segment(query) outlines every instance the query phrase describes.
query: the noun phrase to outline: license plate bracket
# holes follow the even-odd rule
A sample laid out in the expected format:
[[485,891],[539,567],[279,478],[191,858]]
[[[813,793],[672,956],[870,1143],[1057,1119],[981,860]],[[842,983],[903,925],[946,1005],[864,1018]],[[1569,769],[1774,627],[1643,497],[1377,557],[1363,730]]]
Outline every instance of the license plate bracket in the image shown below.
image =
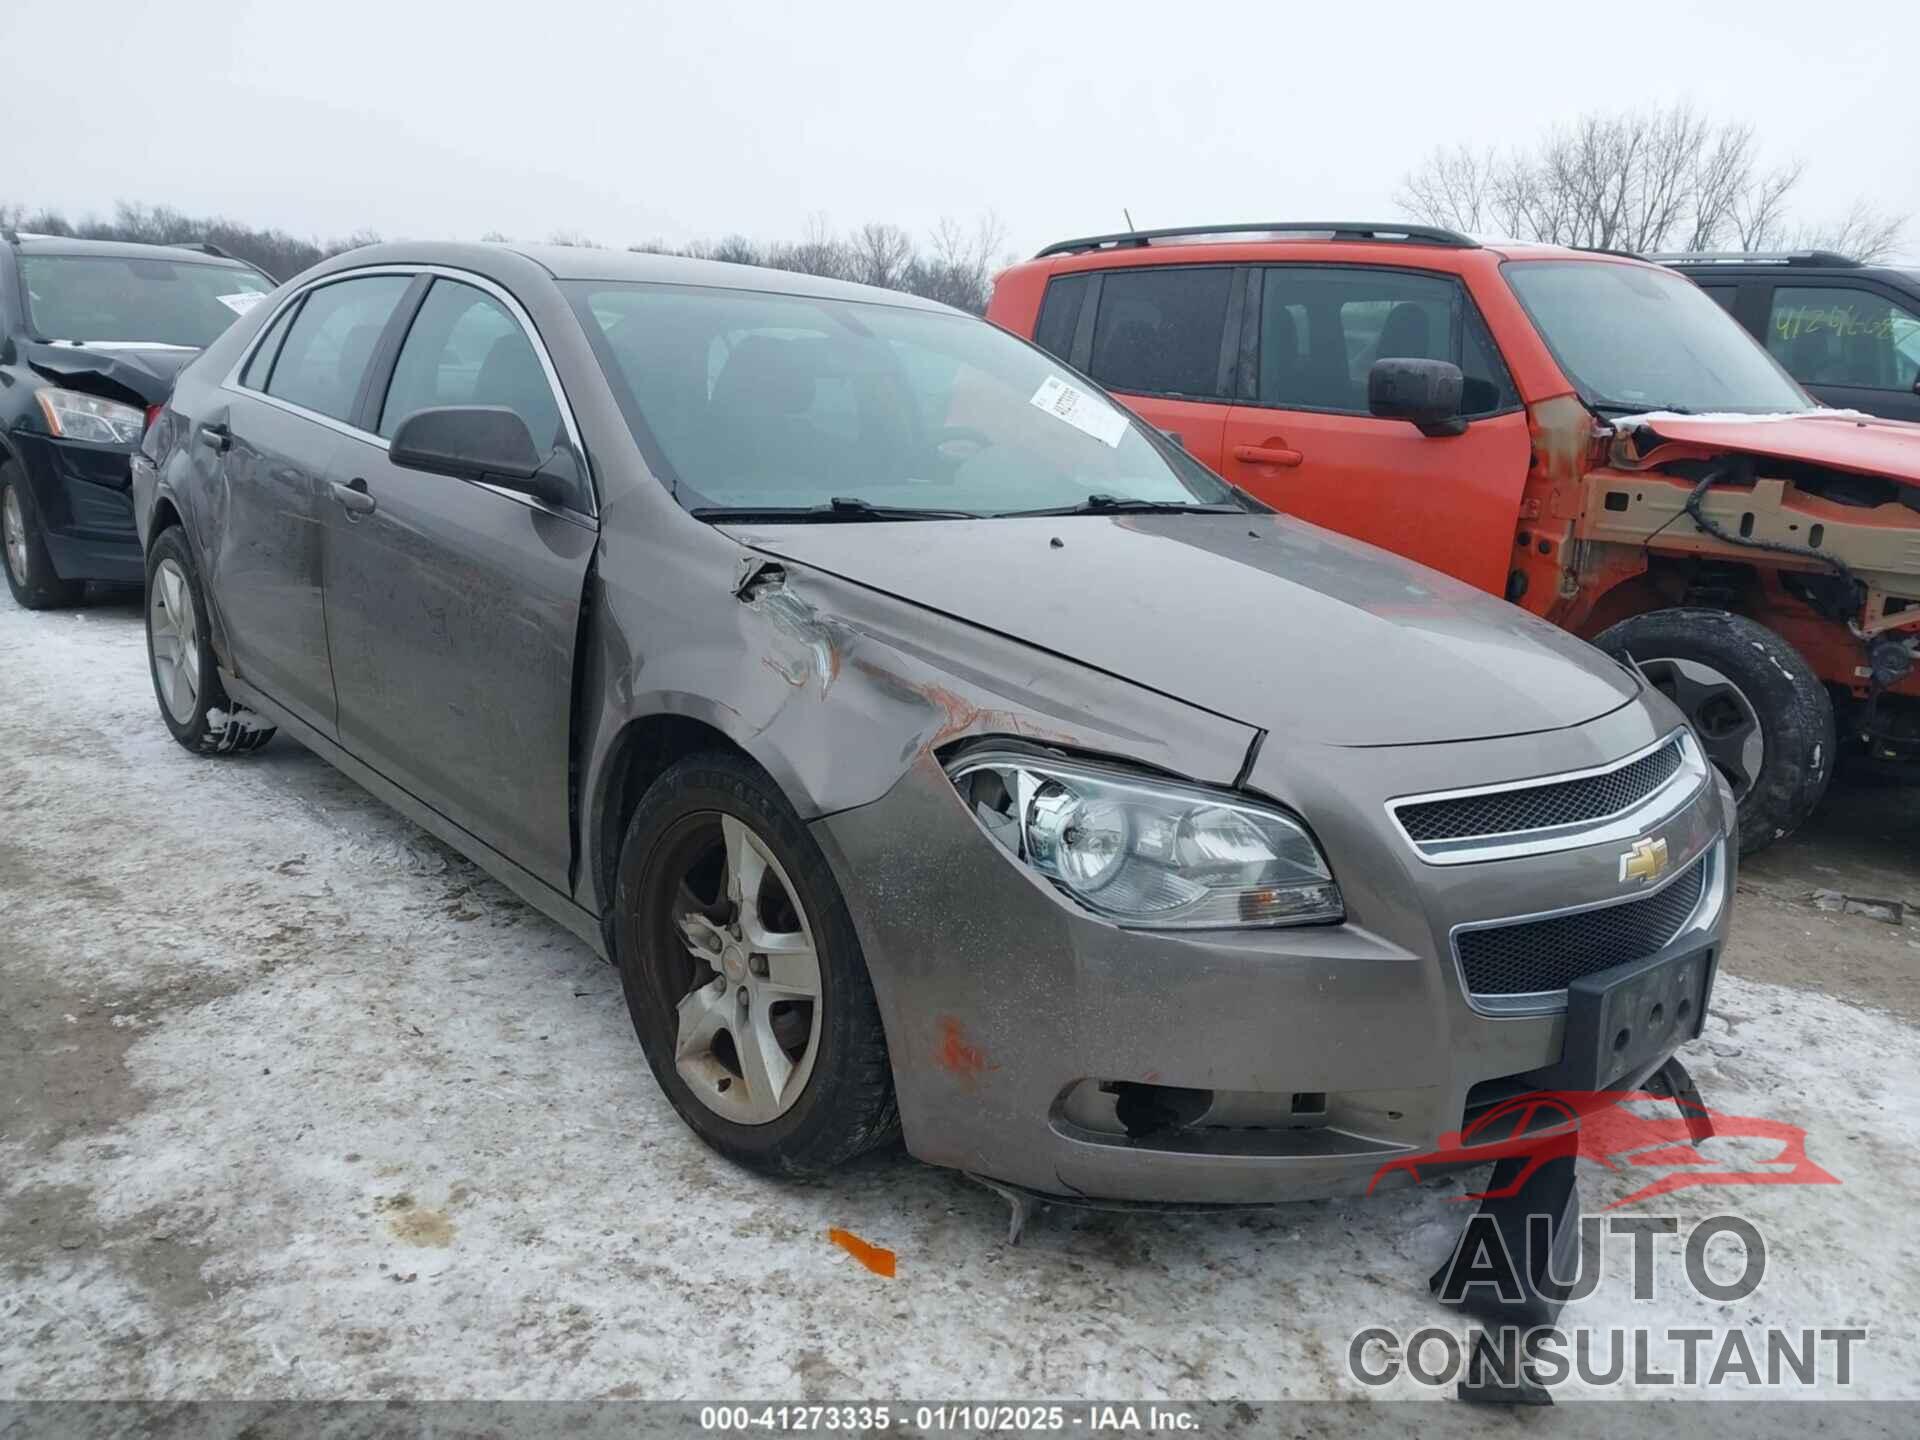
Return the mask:
[[1676,953],[1662,953],[1577,979],[1569,985],[1562,1054],[1559,1063],[1535,1074],[1541,1088],[1580,1091],[1609,1090],[1656,1067],[1681,1044],[1700,1035],[1717,967],[1717,951],[1710,946]]

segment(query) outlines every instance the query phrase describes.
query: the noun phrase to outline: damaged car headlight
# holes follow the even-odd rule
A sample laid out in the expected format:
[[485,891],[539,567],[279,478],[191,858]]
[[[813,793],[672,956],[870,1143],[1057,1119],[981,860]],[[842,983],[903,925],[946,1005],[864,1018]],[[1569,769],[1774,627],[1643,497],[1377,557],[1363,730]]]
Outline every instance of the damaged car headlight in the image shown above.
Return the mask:
[[137,407],[70,390],[50,388],[38,391],[36,396],[51,433],[62,438],[109,444],[138,444],[145,428],[145,412]]
[[1046,757],[976,749],[951,761],[948,772],[976,819],[1010,854],[1044,876],[1086,908],[1121,925],[1191,929],[1331,923],[1344,919],[1343,899],[1322,853],[1300,822],[1279,810],[1234,795]]

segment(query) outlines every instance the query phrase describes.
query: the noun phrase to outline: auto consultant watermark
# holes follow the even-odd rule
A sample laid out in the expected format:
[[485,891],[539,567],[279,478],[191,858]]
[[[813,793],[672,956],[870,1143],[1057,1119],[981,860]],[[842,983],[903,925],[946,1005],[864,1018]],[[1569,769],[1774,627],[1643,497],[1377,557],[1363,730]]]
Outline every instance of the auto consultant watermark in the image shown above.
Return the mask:
[[[1621,1214],[1621,1210],[1682,1189],[1747,1186],[1832,1186],[1841,1182],[1808,1156],[1804,1129],[1787,1123],[1711,1112],[1688,1085],[1666,1092],[1537,1092],[1495,1105],[1424,1154],[1397,1158],[1375,1174],[1375,1187],[1397,1174],[1418,1179],[1449,1167],[1494,1162],[1488,1184],[1460,1198],[1477,1201],[1450,1258],[1429,1282],[1437,1300],[1480,1324],[1363,1327],[1351,1336],[1346,1361],[1353,1380],[1374,1389],[1408,1381],[1423,1387],[1457,1387],[1462,1396],[1550,1404],[1552,1388],[1562,1385],[1837,1390],[1850,1386],[1868,1328],[1853,1324],[1741,1325],[1583,1325],[1560,1322],[1562,1307],[1592,1298],[1607,1276],[1625,1275],[1635,1303],[1687,1298],[1711,1302],[1721,1313],[1754,1295],[1766,1278],[1770,1252],[1760,1226],[1732,1211],[1689,1221],[1672,1214]],[[1641,1183],[1605,1208],[1611,1213],[1581,1217],[1574,1174],[1582,1158]],[[1705,1156],[1698,1146],[1715,1137],[1729,1142]]]
[[[1373,1325],[1355,1332],[1348,1346],[1348,1373],[1366,1387],[1384,1387],[1405,1376],[1421,1386],[1531,1386],[1549,1389],[1574,1381],[1590,1386],[1719,1386],[1738,1381],[1748,1386],[1842,1388],[1851,1385],[1857,1350],[1870,1336],[1867,1326],[1729,1327],[1681,1326],[1595,1327],[1555,1324],[1485,1326],[1426,1325],[1408,1330]],[[1629,1246],[1632,1295],[1637,1302],[1661,1299],[1659,1254],[1677,1252],[1686,1291],[1718,1303],[1737,1303],[1758,1291],[1765,1277],[1769,1257],[1761,1230],[1745,1217],[1722,1213],[1684,1228],[1679,1216],[1592,1216],[1580,1221],[1577,1267],[1563,1275],[1555,1259],[1538,1248],[1550,1245],[1550,1216],[1539,1215],[1528,1225],[1531,1254],[1511,1255],[1500,1229],[1470,1225],[1436,1292],[1443,1303],[1464,1306],[1479,1298],[1520,1307],[1540,1288],[1563,1304],[1592,1296],[1601,1282],[1611,1248]],[[1738,1259],[1730,1268],[1724,1256],[1710,1265],[1707,1252],[1717,1239]]]

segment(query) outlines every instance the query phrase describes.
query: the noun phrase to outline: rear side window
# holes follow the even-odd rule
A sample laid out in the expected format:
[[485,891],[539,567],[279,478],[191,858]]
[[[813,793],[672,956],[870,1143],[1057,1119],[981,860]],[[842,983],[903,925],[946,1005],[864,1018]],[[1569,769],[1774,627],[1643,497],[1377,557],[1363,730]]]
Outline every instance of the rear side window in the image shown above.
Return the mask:
[[1438,276],[1359,268],[1276,267],[1265,270],[1262,281],[1259,367],[1256,394],[1261,403],[1278,407],[1367,414],[1367,375],[1376,360],[1414,358],[1450,361],[1460,367],[1465,379],[1464,414],[1491,414],[1517,404],[1517,397],[1487,331],[1456,281]]
[[437,278],[413,321],[399,353],[379,421],[379,434],[390,439],[408,415],[432,407],[481,405],[511,408],[526,424],[536,446],[547,451],[562,439],[559,407],[537,353],[517,319],[497,299],[474,286]]
[[1224,328],[1234,279],[1232,267],[1165,267],[1135,271],[1111,271],[1104,274],[1089,363],[1091,376],[1112,390],[1208,399],[1222,397],[1219,375]]
[[267,394],[343,421],[351,419],[357,392],[383,329],[412,277],[405,275],[381,275],[324,284],[310,292],[287,333],[267,383]]
[[1089,286],[1090,277],[1085,274],[1057,277],[1048,285],[1038,319],[1034,340],[1039,347],[1064,361],[1071,362],[1071,353]]
[[241,377],[241,384],[248,389],[261,390],[265,389],[275,359],[295,315],[300,307],[297,303],[287,306],[275,320],[264,340],[257,346]]
[[1804,383],[1907,391],[1913,388],[1920,363],[1920,317],[1877,292],[1849,286],[1775,288],[1767,337],[1768,348],[1796,379]]
[[1731,313],[1735,312],[1738,291],[1736,286],[1726,285],[1702,285],[1700,288],[1725,310]]

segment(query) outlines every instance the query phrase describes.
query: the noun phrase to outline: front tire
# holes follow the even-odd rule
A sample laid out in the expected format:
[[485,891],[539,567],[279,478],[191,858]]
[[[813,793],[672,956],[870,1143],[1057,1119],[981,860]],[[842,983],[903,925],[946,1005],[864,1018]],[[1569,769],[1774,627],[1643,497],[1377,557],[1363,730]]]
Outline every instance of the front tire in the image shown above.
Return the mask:
[[897,1135],[899,1125],[889,1059],[877,1005],[851,918],[824,854],[768,775],[741,756],[711,752],[675,763],[649,788],[628,825],[621,851],[614,915],[614,950],[635,1031],[655,1077],[682,1118],[710,1147],[747,1168],[795,1177],[821,1174]]
[[224,690],[209,639],[208,612],[193,557],[183,531],[177,525],[168,527],[155,540],[147,556],[146,623],[151,674],[162,719],[179,744],[198,754],[240,754],[258,750],[273,738],[274,728],[232,702]]
[[40,519],[30,490],[16,464],[0,461],[0,567],[5,570],[9,588],[18,605],[33,610],[72,606],[81,601],[85,583],[62,580],[55,571],[41,531]]
[[1738,805],[1741,855],[1750,855],[1796,831],[1823,798],[1831,776],[1837,743],[1832,699],[1805,659],[1778,634],[1750,619],[1719,610],[1682,608],[1658,611],[1624,620],[1594,637],[1597,647],[1635,662],[1651,684],[1672,699],[1694,727],[1709,757],[1731,785]]

